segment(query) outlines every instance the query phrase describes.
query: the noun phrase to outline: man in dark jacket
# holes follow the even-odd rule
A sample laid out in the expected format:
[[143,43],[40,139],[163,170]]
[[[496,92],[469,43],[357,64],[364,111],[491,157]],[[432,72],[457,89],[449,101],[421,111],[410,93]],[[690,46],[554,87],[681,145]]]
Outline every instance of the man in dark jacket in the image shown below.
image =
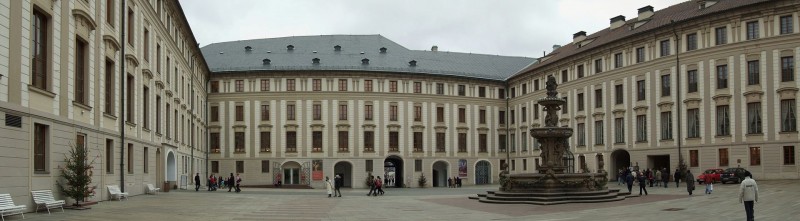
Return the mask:
[[674,175],[674,181],[676,184],[676,188],[680,187],[679,186],[680,181],[682,177],[680,173],[680,170],[678,169],[676,169]]
[[648,195],[646,188],[648,180],[647,175],[642,175],[641,173],[639,174],[638,175],[638,180],[640,188],[639,187],[640,194],[639,192],[640,197],[642,195],[642,191],[644,191],[645,195]]
[[665,167],[662,172],[662,179],[664,188],[667,188],[669,181],[670,175],[667,169]]
[[625,177],[626,183],[630,194],[632,192],[632,188],[634,180],[634,178],[632,174],[631,173],[627,173],[626,178]]
[[338,198],[339,197],[341,197],[341,194],[340,189],[343,185],[343,178],[338,174],[337,174],[334,179],[334,185],[335,189],[334,193],[334,197],[336,197],[338,193]]
[[369,178],[367,182],[367,184],[370,188],[370,190],[368,194],[366,195],[368,196],[372,195],[375,191],[374,176],[369,176]]
[[196,173],[196,177],[195,175],[194,179],[196,190],[196,192],[199,191],[200,185],[200,180],[199,173]]

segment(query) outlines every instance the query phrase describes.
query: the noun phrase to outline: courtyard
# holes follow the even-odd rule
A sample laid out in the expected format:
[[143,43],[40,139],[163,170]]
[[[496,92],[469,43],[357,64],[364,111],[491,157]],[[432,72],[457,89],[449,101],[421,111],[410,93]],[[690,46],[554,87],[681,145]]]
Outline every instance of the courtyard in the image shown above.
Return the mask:
[[[133,196],[125,201],[104,201],[85,211],[67,210],[49,215],[45,212],[25,214],[25,220],[167,220],[173,221],[184,220],[655,220],[740,220],[744,219],[743,205],[738,202],[738,184],[716,184],[712,195],[703,194],[704,186],[698,185],[694,196],[688,196],[683,182],[677,190],[672,182],[668,188],[658,187],[648,188],[649,195],[616,202],[591,204],[572,204],[549,206],[485,204],[466,198],[475,194],[497,189],[497,185],[485,186],[466,186],[462,188],[426,188],[386,189],[386,196],[367,197],[365,189],[343,189],[341,198],[328,198],[324,189],[284,189],[244,188],[242,193],[222,191],[211,192],[205,191],[181,190],[158,194]],[[796,209],[800,204],[800,185],[791,180],[759,181],[759,201],[755,207],[756,220],[796,220],[800,215],[800,211]],[[23,220],[17,214],[5,220]],[[611,182],[609,188],[625,188]]]

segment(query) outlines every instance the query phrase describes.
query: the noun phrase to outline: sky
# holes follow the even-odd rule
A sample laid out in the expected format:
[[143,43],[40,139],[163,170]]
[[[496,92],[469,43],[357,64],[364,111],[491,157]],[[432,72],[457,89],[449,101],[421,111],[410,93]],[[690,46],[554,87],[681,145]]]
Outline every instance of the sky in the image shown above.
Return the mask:
[[553,46],[571,43],[574,32],[585,31],[590,34],[609,27],[609,18],[622,15],[629,19],[636,17],[638,8],[650,5],[657,11],[686,0],[446,0],[258,0],[180,0],[182,7],[195,36],[201,47],[212,43],[252,39],[316,35],[348,35],[379,34],[411,50],[429,50],[434,44],[442,51],[529,57],[539,57],[552,51]]

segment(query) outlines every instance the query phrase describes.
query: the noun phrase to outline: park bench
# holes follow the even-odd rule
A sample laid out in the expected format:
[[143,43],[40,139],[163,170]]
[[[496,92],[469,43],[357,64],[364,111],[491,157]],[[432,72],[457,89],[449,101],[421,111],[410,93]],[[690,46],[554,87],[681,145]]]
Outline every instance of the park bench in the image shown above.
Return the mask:
[[49,215],[51,208],[61,208],[63,213],[63,206],[66,202],[63,200],[55,200],[53,196],[52,190],[37,190],[35,191],[31,191],[34,201],[37,206],[36,210],[38,213],[39,208],[43,207],[47,209]]
[[161,190],[160,188],[156,188],[153,184],[146,184],[147,189],[147,193],[151,194],[155,194]]
[[24,205],[15,205],[10,195],[11,194],[0,194],[0,218],[4,221],[4,217],[7,216],[19,214],[22,215],[22,216],[24,220],[24,211],[26,210],[26,206]]
[[109,185],[107,187],[111,197],[111,199],[117,198],[119,202],[122,198],[123,198],[127,199],[128,195],[128,193],[124,192],[123,193],[117,185]]

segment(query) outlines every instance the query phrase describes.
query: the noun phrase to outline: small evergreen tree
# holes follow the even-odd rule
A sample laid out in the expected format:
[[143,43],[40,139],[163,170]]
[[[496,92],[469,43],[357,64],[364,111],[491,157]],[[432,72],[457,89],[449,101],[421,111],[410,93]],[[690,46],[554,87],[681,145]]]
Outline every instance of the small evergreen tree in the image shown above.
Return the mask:
[[80,206],[79,202],[84,201],[85,198],[90,197],[94,195],[94,187],[89,186],[92,182],[92,172],[94,160],[88,163],[88,150],[85,148],[77,145],[69,144],[73,147],[69,151],[69,155],[65,154],[65,165],[59,166],[61,181],[57,182],[60,191],[65,195],[75,200],[75,206]]
[[426,186],[427,180],[425,176],[423,175],[425,174],[421,174],[418,180],[419,185],[422,189],[423,188]]

